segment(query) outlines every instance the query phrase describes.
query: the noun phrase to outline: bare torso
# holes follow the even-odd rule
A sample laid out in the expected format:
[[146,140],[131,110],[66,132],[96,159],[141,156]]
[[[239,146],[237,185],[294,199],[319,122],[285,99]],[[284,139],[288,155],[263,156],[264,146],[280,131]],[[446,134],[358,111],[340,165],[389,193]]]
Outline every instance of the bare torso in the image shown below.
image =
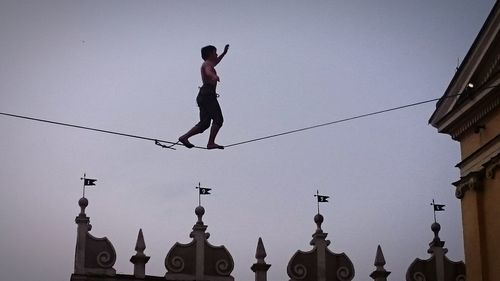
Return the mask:
[[211,85],[216,86],[218,81],[220,81],[215,69],[213,63],[209,61],[204,61],[201,67],[201,76],[203,84],[207,84]]

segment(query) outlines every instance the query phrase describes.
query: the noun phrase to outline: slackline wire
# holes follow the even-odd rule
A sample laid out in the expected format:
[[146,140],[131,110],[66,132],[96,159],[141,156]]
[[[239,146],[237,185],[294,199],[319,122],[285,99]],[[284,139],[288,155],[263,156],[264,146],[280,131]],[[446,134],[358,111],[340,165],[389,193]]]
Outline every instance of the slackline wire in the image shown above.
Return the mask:
[[[120,136],[134,138],[151,141],[154,141],[156,144],[165,148],[173,148],[173,146],[178,145],[180,142],[175,142],[158,139],[131,134],[123,133],[112,131],[100,129],[77,125],[49,120],[30,117],[8,113],[0,112],[0,116],[1,115],[34,121],[47,123],[57,125],[71,127],[79,129],[89,130],[98,132],[103,133],[111,134]],[[201,147],[195,146],[197,148],[202,149],[206,149],[205,147]],[[160,143],[166,143],[170,145],[164,145]]]
[[[248,140],[223,146],[228,147],[235,146],[248,143],[267,139],[285,135],[313,129],[320,127],[336,124],[349,121],[366,117],[380,114],[398,110],[419,105],[441,100],[442,98],[437,98],[414,103],[396,107],[368,113],[346,118],[324,123],[302,128],[275,134],[253,139]],[[443,98],[447,98],[458,96],[461,94],[456,94],[454,95],[447,96]]]
[[[451,97],[459,96],[459,94],[438,98],[437,98],[400,106],[382,110],[346,118],[324,123],[301,128],[266,136],[243,141],[223,146],[225,147],[231,147],[276,137],[290,134],[322,127],[358,119],[389,112],[411,107],[428,103]],[[0,115],[40,122],[48,123],[55,125],[64,126],[110,134],[126,137],[152,141],[154,141],[156,145],[166,148],[175,149],[174,146],[181,145],[179,142],[175,142],[148,137],[100,129],[60,122],[43,119],[8,113],[0,112]],[[206,147],[194,146],[195,148],[202,149],[207,149]]]

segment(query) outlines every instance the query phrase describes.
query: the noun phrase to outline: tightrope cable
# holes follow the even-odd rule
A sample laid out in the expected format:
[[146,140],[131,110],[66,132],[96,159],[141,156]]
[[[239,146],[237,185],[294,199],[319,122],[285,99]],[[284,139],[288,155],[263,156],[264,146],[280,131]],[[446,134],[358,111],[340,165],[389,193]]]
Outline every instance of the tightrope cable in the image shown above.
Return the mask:
[[[324,123],[301,128],[288,131],[271,135],[266,136],[252,139],[231,144],[224,146],[226,147],[230,147],[239,145],[263,140],[276,137],[308,130],[330,125],[336,124],[349,121],[366,117],[376,115],[406,108],[428,103],[440,100],[441,98],[436,98],[428,100],[391,108],[369,113],[359,115],[342,119],[337,120]],[[445,97],[446,98],[455,96],[459,96],[460,94],[452,95]]]
[[[153,138],[136,135],[125,133],[118,132],[107,130],[78,125],[48,120],[20,115],[12,114],[10,113],[0,112],[0,115],[23,119],[40,122],[47,123],[55,125],[70,127],[80,129],[88,130],[103,133],[116,135],[126,137],[152,141],[156,144],[165,148],[172,148],[176,145],[179,145],[179,142],[175,142]],[[194,148],[205,149],[207,148],[195,146]],[[161,143],[167,143],[167,146]]]
[[[445,97],[432,99],[400,106],[368,113],[346,118],[310,126],[292,130],[270,135],[233,143],[225,146],[226,148],[263,140],[313,129],[358,119],[380,114],[429,103],[440,100],[444,98],[448,98],[461,95],[457,94],[455,95],[450,95]],[[0,115],[40,122],[86,130],[132,138],[153,141],[155,144],[164,148],[175,149],[174,146],[181,145],[179,141],[175,142],[137,135],[113,131],[66,123],[31,117],[3,112],[0,112]],[[207,149],[206,147],[194,146],[195,148],[202,149]]]

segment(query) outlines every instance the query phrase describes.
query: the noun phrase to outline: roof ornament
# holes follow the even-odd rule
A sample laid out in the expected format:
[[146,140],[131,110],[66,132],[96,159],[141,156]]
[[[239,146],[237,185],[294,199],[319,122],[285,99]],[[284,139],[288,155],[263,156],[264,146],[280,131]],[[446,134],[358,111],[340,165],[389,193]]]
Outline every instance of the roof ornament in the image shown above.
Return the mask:
[[142,229],[140,229],[138,235],[136,244],[135,248],[136,252],[136,254],[130,258],[130,262],[134,264],[134,275],[135,277],[140,279],[144,279],[146,275],[145,272],[145,266],[148,261],[149,261],[150,257],[145,255],[143,251],[147,248],[146,247],[143,234]]
[[319,212],[319,203],[328,202],[329,196],[320,195],[318,190],[316,194],[318,206],[318,213],[313,217],[316,224],[316,230],[310,243],[313,249],[306,252],[299,250],[293,255],[288,264],[287,269],[287,273],[291,281],[351,281],[354,277],[354,268],[352,263],[345,253],[338,254],[333,252],[328,248],[330,241],[325,238],[329,235],[322,230],[322,224],[324,220],[323,216]]
[[85,188],[88,186],[95,186],[95,182],[97,181],[96,179],[92,179],[86,178],[86,174],[84,172],[84,176],[80,179],[83,180],[83,198],[85,198]]
[[90,218],[85,214],[85,210],[89,203],[88,199],[85,196],[85,187],[95,185],[95,179],[87,179],[85,173],[83,178],[80,178],[84,181],[83,192],[83,197],[79,199],[80,213],[75,219],[75,223],[77,224],[77,240],[75,254],[74,274],[81,275],[90,275],[97,274],[109,276],[116,276],[116,271],[113,267],[116,260],[116,253],[112,244],[107,237],[97,238],[90,234],[92,227],[90,223]]
[[256,252],[255,257],[258,261],[251,266],[251,270],[255,273],[255,281],[267,281],[267,272],[271,266],[271,264],[267,264],[264,259],[267,256],[265,248],[261,238],[259,236]]
[[194,225],[190,234],[191,242],[187,244],[182,244],[178,242],[170,249],[165,259],[165,265],[167,272],[165,275],[166,280],[186,281],[191,280],[234,281],[234,277],[230,275],[234,267],[234,262],[228,250],[223,246],[213,246],[208,241],[210,235],[206,230],[208,226],[204,224],[203,217],[205,210],[201,203],[201,195],[209,195],[211,188],[201,187],[201,183],[195,188],[199,190],[199,204],[195,209],[195,213],[197,217],[197,221]]
[[437,223],[436,216],[436,212],[441,211],[445,211],[444,207],[447,205],[439,204],[435,204],[434,198],[433,200],[432,198],[432,202],[433,203],[429,204],[433,206],[434,218],[434,223]]
[[[465,265],[462,261],[456,262],[450,260],[445,256],[448,251],[445,247],[444,249],[445,241],[440,240],[439,233],[441,227],[439,223],[435,222],[430,225],[435,237],[433,239],[429,244],[429,248],[427,252],[432,256],[426,260],[416,258],[407,269],[406,276],[406,281],[431,280],[445,281],[448,280],[465,280]],[[445,205],[434,204],[435,211],[444,211],[444,209],[440,210],[435,209]]]
[[328,200],[329,196],[321,195],[319,195],[319,191],[318,189],[316,195],[313,196],[317,197],[317,204],[318,214],[320,214],[319,203],[324,203],[329,202]]
[[391,271],[386,271],[384,267],[386,263],[382,250],[380,245],[378,245],[374,264],[376,268],[376,270],[371,273],[370,277],[374,279],[374,281],[387,281],[387,276],[390,275]]

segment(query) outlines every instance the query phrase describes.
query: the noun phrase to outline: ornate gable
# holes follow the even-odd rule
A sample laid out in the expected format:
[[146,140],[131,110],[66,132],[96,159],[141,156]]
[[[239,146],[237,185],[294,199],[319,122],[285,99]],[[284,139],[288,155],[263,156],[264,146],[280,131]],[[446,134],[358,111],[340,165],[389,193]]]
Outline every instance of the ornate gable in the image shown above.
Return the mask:
[[418,258],[414,260],[407,270],[406,279],[408,281],[437,280],[444,280],[465,281],[465,264],[462,262],[455,262],[451,261],[446,257],[447,249],[443,247],[445,242],[440,239],[438,234],[441,228],[438,223],[433,223],[431,228],[434,233],[434,238],[429,245],[428,253],[432,255],[429,259],[423,260]]
[[312,235],[313,239],[310,243],[313,247],[313,249],[307,252],[305,252],[298,250],[290,260],[287,267],[287,271],[290,281],[349,281],[353,279],[354,275],[354,268],[352,263],[346,254],[344,253],[337,254],[329,250],[330,241],[325,239],[328,234],[323,232],[321,225],[323,221],[323,217],[321,214],[317,214],[314,218],[317,228],[316,232]]
[[233,259],[228,250],[223,246],[213,246],[208,241],[210,234],[206,232],[207,226],[203,224],[202,217],[205,212],[203,206],[199,206],[195,209],[195,213],[198,217],[198,220],[194,226],[190,236],[193,240],[187,244],[176,243],[170,250],[167,255],[165,261],[165,266],[168,271],[165,276],[167,280],[202,280],[225,281],[232,281],[235,279],[230,275],[234,267]]

